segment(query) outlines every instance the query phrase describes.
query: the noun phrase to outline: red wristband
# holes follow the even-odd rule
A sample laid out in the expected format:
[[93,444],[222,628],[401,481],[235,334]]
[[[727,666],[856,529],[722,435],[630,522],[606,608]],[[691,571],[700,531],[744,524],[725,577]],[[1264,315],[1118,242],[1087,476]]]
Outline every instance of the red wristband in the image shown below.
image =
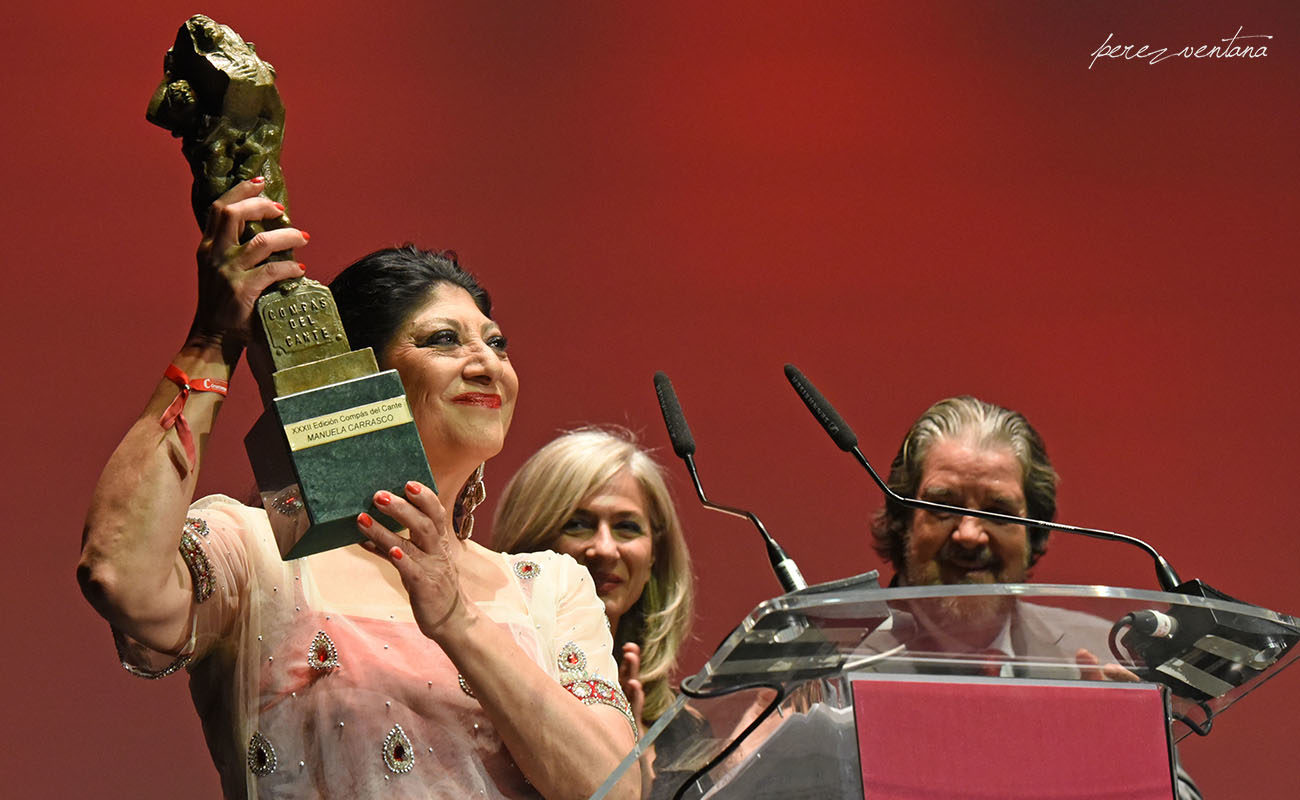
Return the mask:
[[164,373],[164,377],[179,386],[180,390],[177,396],[165,411],[160,421],[161,427],[166,431],[174,426],[188,457],[190,466],[193,467],[196,461],[196,451],[191,430],[183,415],[183,410],[187,399],[191,391],[212,392],[224,397],[228,392],[228,381],[203,377],[192,381],[187,374],[174,364],[169,364]]

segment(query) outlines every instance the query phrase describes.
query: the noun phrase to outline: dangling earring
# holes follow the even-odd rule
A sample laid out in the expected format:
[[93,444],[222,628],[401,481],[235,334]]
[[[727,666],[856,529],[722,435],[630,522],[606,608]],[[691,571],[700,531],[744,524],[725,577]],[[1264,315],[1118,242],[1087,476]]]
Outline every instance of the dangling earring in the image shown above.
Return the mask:
[[458,503],[458,514],[459,518],[456,535],[459,540],[466,540],[472,535],[474,524],[473,512],[486,498],[486,489],[483,479],[485,463],[480,463],[461,492]]

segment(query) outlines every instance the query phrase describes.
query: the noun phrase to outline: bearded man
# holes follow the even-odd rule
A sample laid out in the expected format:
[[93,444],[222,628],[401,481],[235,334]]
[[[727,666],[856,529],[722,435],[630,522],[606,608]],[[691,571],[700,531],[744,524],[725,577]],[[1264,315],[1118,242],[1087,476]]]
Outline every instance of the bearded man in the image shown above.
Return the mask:
[[[901,496],[962,508],[1051,522],[1055,517],[1058,477],[1049,460],[1042,438],[1022,414],[966,395],[939,401],[926,410],[910,427],[891,466],[888,485]],[[1107,654],[1108,621],[1075,611],[1016,600],[1008,595],[973,595],[899,603],[914,619],[900,630],[883,631],[864,642],[864,649],[885,653],[903,637],[912,652],[939,652],[946,658],[971,656],[971,671],[987,675],[1102,680],[1137,680],[1137,676],[1116,664],[1100,665],[1096,653]],[[909,508],[889,498],[870,526],[876,551],[894,565],[893,586],[1023,583],[1029,579],[1031,569],[1047,550],[1049,531],[1044,527],[990,522],[971,516]],[[1201,800],[1195,784],[1175,760],[1175,795],[1180,800]]]
[[[967,396],[944,399],[927,409],[910,428],[892,464],[888,484],[898,495],[948,505],[1048,521],[1055,517],[1057,477],[1040,436],[1022,414]],[[875,549],[893,564],[896,572],[893,585],[1024,583],[1037,560],[1046,552],[1049,532],[1044,528],[995,523],[973,517],[908,508],[890,499],[872,522]],[[923,610],[933,628],[970,640],[971,646],[990,644],[1006,626],[1012,600],[1004,597],[953,597]]]

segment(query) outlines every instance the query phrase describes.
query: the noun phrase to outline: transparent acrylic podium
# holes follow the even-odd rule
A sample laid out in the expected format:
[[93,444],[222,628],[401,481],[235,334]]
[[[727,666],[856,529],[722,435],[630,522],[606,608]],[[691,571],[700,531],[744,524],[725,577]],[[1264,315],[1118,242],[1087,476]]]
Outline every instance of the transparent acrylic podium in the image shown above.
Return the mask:
[[[700,672],[683,681],[683,692],[592,798],[602,798],[627,770],[640,770],[645,798],[805,798],[944,797],[1089,796],[1087,782],[1100,773],[1122,783],[1125,797],[1172,797],[1174,743],[1193,733],[1207,734],[1214,718],[1300,657],[1300,619],[1228,600],[1103,586],[1020,584],[879,588],[874,572],[765,600],[731,633]],[[1025,777],[1025,758],[1017,756],[1016,779],[1067,782],[1070,788],[1039,791],[968,775],[946,776],[934,772],[934,764],[960,764],[960,751],[950,741],[993,742],[1015,754],[1034,747],[1044,754]],[[896,772],[912,756],[928,766],[914,778],[924,786],[902,787]],[[968,795],[953,792],[951,780],[983,781]],[[989,642],[991,646],[974,649],[962,639]]]

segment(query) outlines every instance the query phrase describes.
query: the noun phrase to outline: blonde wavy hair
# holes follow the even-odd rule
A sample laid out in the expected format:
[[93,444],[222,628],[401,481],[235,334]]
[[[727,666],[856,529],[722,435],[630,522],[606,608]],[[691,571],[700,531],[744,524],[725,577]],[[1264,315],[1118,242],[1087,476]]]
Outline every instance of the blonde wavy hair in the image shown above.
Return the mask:
[[640,678],[645,692],[644,719],[648,725],[668,708],[674,695],[669,680],[676,667],[679,648],[688,634],[693,614],[693,579],[682,527],[659,464],[637,444],[635,436],[625,429],[583,428],[561,434],[527,460],[504,487],[494,520],[491,546],[498,551],[514,553],[551,549],[565,524],[583,500],[626,468],[637,482],[647,501],[646,513],[651,530],[653,559],[649,579],[639,599],[622,617],[614,634],[615,654],[629,641],[641,646]]

